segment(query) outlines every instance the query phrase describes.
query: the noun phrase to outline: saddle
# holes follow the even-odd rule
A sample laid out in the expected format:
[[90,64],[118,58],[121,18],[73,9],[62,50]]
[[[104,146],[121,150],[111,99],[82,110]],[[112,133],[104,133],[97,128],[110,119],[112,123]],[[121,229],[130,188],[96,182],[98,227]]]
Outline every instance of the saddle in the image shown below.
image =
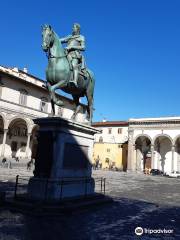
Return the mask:
[[[89,74],[87,70],[87,68],[83,68],[82,70],[81,66],[81,62],[78,67],[78,74],[80,75],[86,79],[88,78]],[[73,73],[73,66],[70,60],[68,59],[69,64],[70,68],[70,69]]]

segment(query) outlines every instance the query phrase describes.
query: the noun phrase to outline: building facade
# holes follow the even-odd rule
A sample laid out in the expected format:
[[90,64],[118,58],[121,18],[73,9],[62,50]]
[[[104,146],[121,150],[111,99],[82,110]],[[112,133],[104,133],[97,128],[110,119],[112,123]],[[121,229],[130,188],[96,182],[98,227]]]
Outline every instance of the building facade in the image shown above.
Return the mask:
[[94,165],[98,165],[103,169],[113,169],[122,170],[126,171],[127,165],[127,149],[128,143],[127,145],[128,135],[128,122],[122,121],[106,121],[102,122],[97,122],[93,123],[93,127],[98,128],[101,132],[100,134],[96,134],[95,137],[94,146],[93,161]]
[[174,171],[180,171],[180,117],[165,117],[163,118],[129,119],[129,125],[128,158],[128,170],[133,171],[139,171],[141,172],[147,169],[158,169],[166,173],[170,173]]
[[[51,105],[48,92],[44,85],[44,81],[32,75],[27,73],[27,69],[24,69],[23,71],[16,68],[11,68],[0,66],[0,158],[8,157],[21,158],[31,158],[33,154],[32,149],[35,151],[37,144],[36,136],[37,128],[33,121],[34,118],[46,117],[51,115]],[[56,116],[60,116],[65,118],[70,119],[73,113],[74,106],[73,101],[65,97],[61,96],[57,94],[57,97],[64,101],[64,107],[55,106]],[[79,121],[84,121],[84,115],[85,107],[86,106],[82,105],[82,111],[77,117]]]

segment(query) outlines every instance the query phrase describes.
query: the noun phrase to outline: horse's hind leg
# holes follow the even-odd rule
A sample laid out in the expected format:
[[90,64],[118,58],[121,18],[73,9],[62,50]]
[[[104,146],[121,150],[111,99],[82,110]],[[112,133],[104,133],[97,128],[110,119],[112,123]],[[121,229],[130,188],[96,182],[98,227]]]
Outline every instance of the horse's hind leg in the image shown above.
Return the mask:
[[75,120],[78,113],[80,112],[81,106],[79,103],[79,96],[72,95],[73,97],[74,102],[76,107],[75,106],[75,110],[71,118],[73,120]]
[[93,113],[93,103],[94,87],[95,81],[93,75],[93,73],[89,70],[88,69],[89,74],[89,78],[88,85],[86,91],[86,96],[88,104],[87,109],[87,117],[90,122],[90,124],[92,123]]
[[92,123],[93,113],[93,98],[92,94],[88,91],[87,90],[86,96],[88,104],[87,109],[87,118],[90,122],[91,123]]

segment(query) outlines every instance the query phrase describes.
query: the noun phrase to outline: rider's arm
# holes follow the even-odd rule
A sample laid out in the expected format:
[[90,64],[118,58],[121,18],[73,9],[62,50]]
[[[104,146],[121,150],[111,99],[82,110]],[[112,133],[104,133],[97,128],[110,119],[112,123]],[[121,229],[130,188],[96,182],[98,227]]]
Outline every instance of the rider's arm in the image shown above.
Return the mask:
[[71,36],[66,36],[68,37],[61,38],[59,39],[61,43],[67,43],[69,40]]

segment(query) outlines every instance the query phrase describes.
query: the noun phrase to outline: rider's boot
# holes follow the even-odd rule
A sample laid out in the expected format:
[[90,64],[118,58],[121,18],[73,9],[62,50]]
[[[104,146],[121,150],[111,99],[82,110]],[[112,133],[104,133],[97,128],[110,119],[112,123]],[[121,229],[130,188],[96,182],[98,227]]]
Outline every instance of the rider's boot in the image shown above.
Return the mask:
[[78,68],[74,69],[74,75],[73,73],[74,77],[74,79],[70,82],[72,83],[77,87],[78,87],[77,83],[78,77],[78,69],[76,69]]

